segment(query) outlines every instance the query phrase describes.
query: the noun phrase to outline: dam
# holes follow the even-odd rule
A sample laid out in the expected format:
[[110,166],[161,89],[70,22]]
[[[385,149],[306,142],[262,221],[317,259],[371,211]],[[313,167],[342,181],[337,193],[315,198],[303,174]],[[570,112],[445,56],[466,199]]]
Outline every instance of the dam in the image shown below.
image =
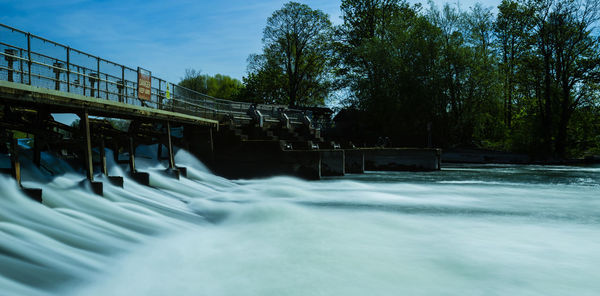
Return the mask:
[[[0,29],[0,132],[0,166],[6,174],[0,174],[0,294],[34,296],[69,295],[423,295],[596,295],[600,288],[597,278],[600,264],[599,167],[496,165],[448,165],[440,168],[438,149],[387,148],[383,147],[355,148],[324,139],[316,110],[291,110],[286,106],[262,106],[210,98],[153,77],[146,71],[113,64],[94,56],[83,57],[75,50],[5,26]],[[55,121],[54,116],[62,113],[73,114],[79,119],[70,125]],[[139,76],[145,87],[150,76],[150,91],[138,89]],[[150,100],[140,99],[140,93],[150,94]]]
[[[415,171],[440,170],[440,149],[358,148],[328,140],[324,134],[331,121],[331,110],[325,108],[254,104],[213,98],[153,76],[151,72],[140,67],[132,68],[5,25],[0,25],[0,131],[0,139],[5,153],[11,155],[11,166],[3,168],[4,173],[9,173],[21,184],[19,153],[19,139],[27,139],[33,154],[33,164],[40,168],[41,152],[46,151],[72,159],[82,166],[92,190],[102,196],[102,183],[95,180],[95,174],[102,174],[115,184],[123,184],[122,176],[108,176],[106,165],[106,150],[111,149],[115,162],[129,165],[128,174],[143,184],[148,184],[148,174],[136,168],[135,153],[139,145],[158,144],[158,159],[168,160],[168,168],[164,173],[178,179],[187,169],[174,163],[174,145],[190,151],[218,175],[235,179],[284,175],[316,180],[329,176],[342,176],[348,173],[362,173],[366,170],[410,170]],[[77,125],[68,125],[53,119],[55,114],[73,114],[77,116]],[[36,199],[41,201],[42,191],[34,188],[23,188]]]

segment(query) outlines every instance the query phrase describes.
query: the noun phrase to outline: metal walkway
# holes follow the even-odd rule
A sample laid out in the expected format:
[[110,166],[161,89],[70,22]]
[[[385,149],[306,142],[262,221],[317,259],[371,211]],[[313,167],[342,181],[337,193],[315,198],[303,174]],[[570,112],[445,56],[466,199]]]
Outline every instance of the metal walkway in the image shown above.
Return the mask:
[[[264,121],[278,122],[285,118],[293,124],[302,124],[305,120],[305,111],[291,109],[281,105],[257,105],[214,98],[150,75],[150,88],[140,91],[139,74],[146,71],[140,68],[136,69],[104,59],[0,23],[0,87],[3,101],[10,99],[16,102],[42,104],[65,107],[67,111],[71,108],[85,107],[108,116],[117,115],[121,117],[150,116],[160,119],[175,119],[203,124],[216,125],[225,118],[232,120],[248,120],[255,119],[249,110],[258,110]],[[141,99],[146,92],[150,92],[146,99]]]

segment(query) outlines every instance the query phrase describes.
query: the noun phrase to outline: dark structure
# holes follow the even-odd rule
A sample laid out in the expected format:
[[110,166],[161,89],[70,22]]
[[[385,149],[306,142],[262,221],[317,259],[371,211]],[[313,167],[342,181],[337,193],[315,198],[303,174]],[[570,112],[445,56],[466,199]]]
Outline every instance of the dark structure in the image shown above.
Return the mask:
[[[138,171],[135,164],[136,145],[159,144],[158,159],[167,160],[168,168],[165,173],[176,178],[185,177],[187,171],[175,163],[173,146],[183,147],[192,152],[218,174],[231,178],[246,178],[288,175],[309,179],[319,179],[323,176],[340,176],[346,173],[363,173],[369,160],[384,155],[390,169],[405,169],[406,165],[394,165],[394,153],[402,154],[408,151],[398,150],[379,152],[360,150],[325,139],[322,133],[330,124],[331,110],[324,107],[310,107],[293,109],[277,105],[256,105],[213,98],[148,75],[148,70],[142,76],[138,70],[106,60],[4,25],[0,25],[0,98],[0,145],[11,158],[11,167],[4,170],[20,182],[19,146],[16,139],[20,133],[32,140],[32,156],[34,165],[42,167],[41,152],[47,151],[63,156],[79,163],[86,173],[86,182],[95,193],[102,195],[103,183],[96,179],[101,174],[106,176],[101,179],[123,187],[123,177],[108,175],[105,149],[112,149],[116,163],[127,163],[132,179],[149,186],[150,178],[148,173]],[[59,113],[76,114],[80,119],[76,126],[65,125],[55,120],[52,114]],[[440,168],[428,164],[439,163],[439,152],[422,164],[410,162],[410,169],[436,170]],[[41,190],[27,190],[36,199],[41,201]],[[126,120],[127,126],[116,126],[112,119]],[[413,154],[396,159],[404,161]],[[171,133],[175,130],[180,131],[176,136]]]

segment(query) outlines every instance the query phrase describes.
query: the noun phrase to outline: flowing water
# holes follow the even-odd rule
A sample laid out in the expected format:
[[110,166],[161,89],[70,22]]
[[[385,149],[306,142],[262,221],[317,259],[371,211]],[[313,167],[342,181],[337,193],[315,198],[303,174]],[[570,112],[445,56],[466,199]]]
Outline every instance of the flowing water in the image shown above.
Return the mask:
[[[44,154],[44,169],[38,171],[23,163],[25,186],[43,188],[44,205],[31,201],[22,194],[13,180],[0,174],[0,295],[598,295],[600,291],[600,167],[478,166],[450,166],[437,173],[389,173],[375,172],[311,182],[286,177],[230,181],[211,174],[202,164],[181,149],[176,156],[177,163],[188,168],[188,177],[177,181],[161,174],[163,165],[154,160],[136,159],[138,168],[151,173],[151,187],[141,186],[126,177],[124,190],[105,184],[105,197],[94,196],[81,182],[84,176],[59,159]],[[121,167],[110,164],[111,175],[125,175]],[[149,147],[145,155],[155,155]]]

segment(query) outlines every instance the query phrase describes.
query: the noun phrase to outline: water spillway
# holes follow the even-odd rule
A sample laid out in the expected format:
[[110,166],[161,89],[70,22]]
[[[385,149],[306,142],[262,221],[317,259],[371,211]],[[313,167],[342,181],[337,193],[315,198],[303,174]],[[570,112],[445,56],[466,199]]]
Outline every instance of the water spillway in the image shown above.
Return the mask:
[[[137,166],[150,174],[150,186],[143,186],[125,176],[124,188],[106,184],[102,198],[80,183],[85,177],[83,172],[44,152],[42,160],[54,173],[24,164],[23,185],[43,188],[44,205],[27,198],[10,177],[0,176],[0,290],[2,295],[281,295],[363,295],[367,293],[425,295],[595,295],[599,289],[600,243],[600,167],[480,166],[454,166],[430,173],[372,172],[313,182],[286,177],[278,177],[259,180],[228,180],[214,175],[186,151],[178,150],[175,162],[188,167],[188,177],[177,180],[162,173],[168,163],[151,158],[156,155],[155,146],[138,148]],[[108,161],[109,174],[126,176],[127,167]]]

